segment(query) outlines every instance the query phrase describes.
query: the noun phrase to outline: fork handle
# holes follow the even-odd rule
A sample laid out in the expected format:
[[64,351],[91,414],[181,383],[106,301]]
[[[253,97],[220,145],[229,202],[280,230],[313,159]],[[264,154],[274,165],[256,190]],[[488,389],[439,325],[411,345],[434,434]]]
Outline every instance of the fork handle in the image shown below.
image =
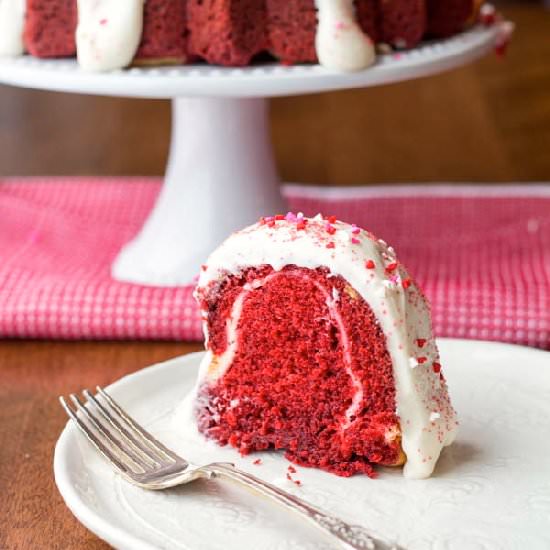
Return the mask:
[[348,550],[399,550],[398,546],[379,539],[360,525],[351,525],[336,517],[328,514],[316,508],[297,497],[244,471],[238,469],[229,464],[216,463],[203,468],[217,477],[229,479],[238,483],[278,503],[288,510],[299,514],[310,523],[339,540],[341,546]]

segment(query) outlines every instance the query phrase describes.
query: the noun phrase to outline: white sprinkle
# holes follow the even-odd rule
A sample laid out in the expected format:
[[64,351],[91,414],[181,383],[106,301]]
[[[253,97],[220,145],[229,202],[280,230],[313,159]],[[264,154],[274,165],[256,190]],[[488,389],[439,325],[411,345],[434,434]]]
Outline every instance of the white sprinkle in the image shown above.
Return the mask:
[[413,369],[417,367],[418,367],[419,364],[415,357],[410,357],[409,360],[410,367]]
[[441,417],[441,416],[439,412],[431,412],[430,415],[430,422],[433,422]]

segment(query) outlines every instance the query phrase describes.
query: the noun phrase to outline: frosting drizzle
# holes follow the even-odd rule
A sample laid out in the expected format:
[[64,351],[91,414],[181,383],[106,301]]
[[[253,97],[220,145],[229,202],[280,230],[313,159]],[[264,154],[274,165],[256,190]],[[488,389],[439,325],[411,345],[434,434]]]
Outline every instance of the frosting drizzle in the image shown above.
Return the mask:
[[359,71],[368,67],[373,64],[376,58],[375,48],[371,39],[363,32],[358,23],[355,16],[353,0],[316,0],[318,11],[318,23],[316,35],[316,49],[319,63],[326,68],[347,72]]
[[25,0],[0,0],[0,57],[13,57],[22,55],[24,51],[23,36],[23,32],[26,4]]
[[144,0],[78,0],[78,24],[76,34],[77,54],[78,62],[84,70],[96,72],[113,70],[127,67],[131,63],[140,44],[143,28],[143,12]]

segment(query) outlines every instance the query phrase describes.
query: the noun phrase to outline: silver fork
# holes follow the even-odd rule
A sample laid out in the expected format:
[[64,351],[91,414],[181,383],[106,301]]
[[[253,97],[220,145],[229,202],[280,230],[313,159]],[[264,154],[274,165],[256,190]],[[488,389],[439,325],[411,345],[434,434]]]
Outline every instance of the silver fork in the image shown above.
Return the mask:
[[88,439],[128,482],[145,489],[160,490],[191,482],[197,479],[225,478],[238,483],[278,503],[288,510],[295,512],[310,523],[336,538],[342,548],[360,550],[401,550],[397,546],[374,536],[361,526],[349,524],[258,478],[227,463],[215,463],[199,466],[190,463],[166,447],[129,416],[117,402],[98,386],[96,397],[87,390],[82,391],[86,404],[75,394],[69,395],[74,410],[63,397],[58,398],[66,412]]

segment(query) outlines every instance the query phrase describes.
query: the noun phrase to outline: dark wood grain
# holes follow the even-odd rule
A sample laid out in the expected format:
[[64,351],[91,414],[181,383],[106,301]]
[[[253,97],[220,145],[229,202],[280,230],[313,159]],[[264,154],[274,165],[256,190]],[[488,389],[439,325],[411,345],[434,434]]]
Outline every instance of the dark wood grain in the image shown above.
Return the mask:
[[[550,39],[550,14],[533,1],[507,5],[507,14],[518,23],[518,31],[508,58],[500,61],[491,56],[468,67],[428,79],[380,88],[274,100],[272,104],[273,139],[281,173],[286,181],[341,184],[432,181],[525,181],[550,179]],[[157,361],[200,348],[196,345],[162,343],[38,342],[0,341],[0,549],[97,549],[107,547],[73,518],[55,488],[52,471],[53,446],[66,420],[56,397],[89,385],[104,384]],[[0,86],[0,175],[85,174],[163,174],[169,136],[169,106],[167,102],[101,98],[30,91]]]
[[0,341],[0,549],[5,550],[74,549],[78,548],[95,549],[108,547],[80,525],[65,506],[54,484],[53,473],[53,458],[54,444],[66,422],[66,417],[56,398],[86,387],[109,384],[124,375],[159,361],[200,349],[199,344],[154,343],[66,342]]

